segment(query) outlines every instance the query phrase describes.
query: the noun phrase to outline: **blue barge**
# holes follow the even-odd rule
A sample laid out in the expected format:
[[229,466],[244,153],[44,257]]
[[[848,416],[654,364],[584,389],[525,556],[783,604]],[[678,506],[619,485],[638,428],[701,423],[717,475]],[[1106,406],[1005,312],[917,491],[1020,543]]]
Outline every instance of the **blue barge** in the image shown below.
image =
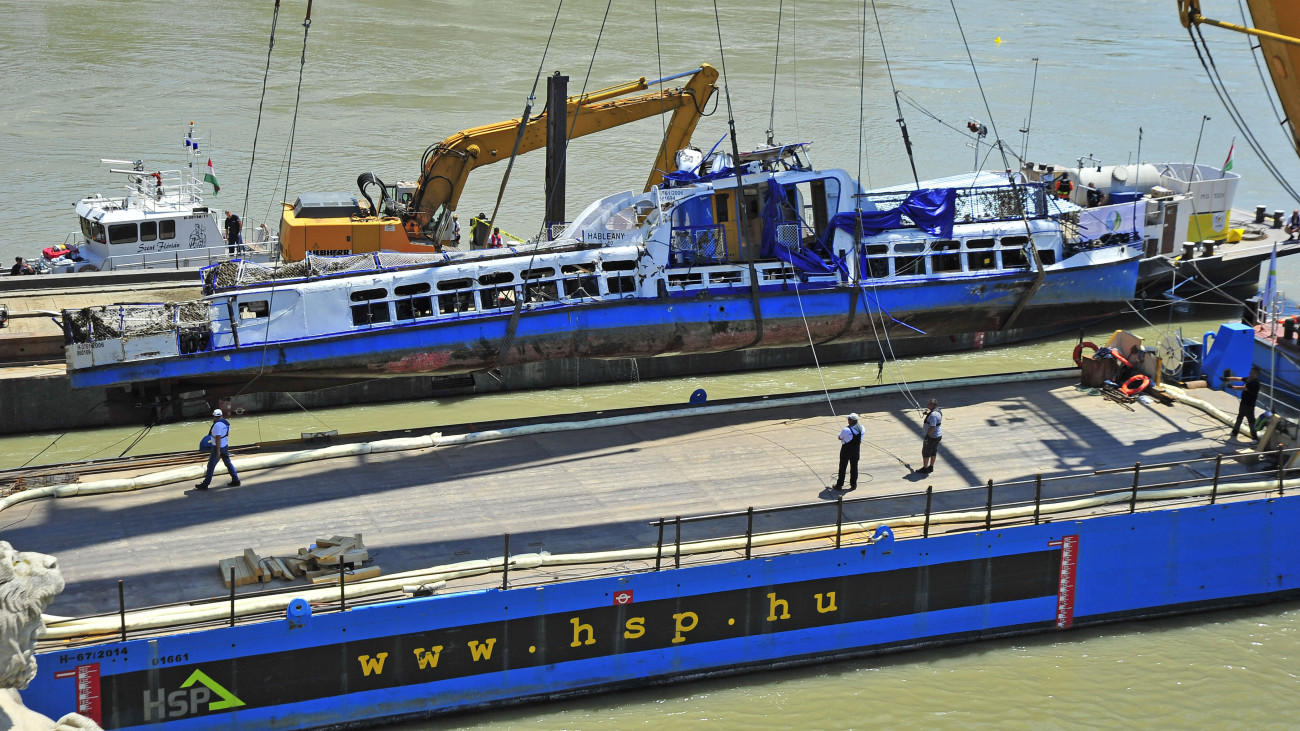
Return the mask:
[[415,598],[313,616],[305,603],[291,606],[286,619],[46,652],[38,656],[40,673],[23,695],[28,706],[55,718],[73,707],[110,729],[336,728],[370,724],[857,656],[1300,597],[1299,496],[1285,495],[901,539],[882,526],[868,544],[560,583]]

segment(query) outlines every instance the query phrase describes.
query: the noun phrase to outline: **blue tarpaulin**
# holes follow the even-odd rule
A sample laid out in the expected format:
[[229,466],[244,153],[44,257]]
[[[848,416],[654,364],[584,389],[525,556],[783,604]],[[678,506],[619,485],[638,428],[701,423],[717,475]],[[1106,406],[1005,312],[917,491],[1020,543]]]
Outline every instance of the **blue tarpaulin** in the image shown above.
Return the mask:
[[[800,270],[822,274],[830,273],[834,270],[819,256],[811,251],[801,248],[793,250],[781,245],[777,241],[778,225],[783,224],[795,224],[799,226],[799,238],[802,238],[803,224],[798,215],[794,213],[789,205],[784,188],[773,178],[768,178],[768,196],[762,212],[763,222],[760,256],[764,258],[775,257],[793,265]],[[787,216],[787,210],[793,215]]]
[[925,232],[944,238],[951,238],[955,216],[956,189],[951,188],[919,189],[913,192],[895,209],[884,211],[839,213],[832,218],[825,236],[828,242],[836,228],[854,234],[861,220],[861,233],[866,236],[875,235],[887,230],[903,227],[902,218],[906,216]]

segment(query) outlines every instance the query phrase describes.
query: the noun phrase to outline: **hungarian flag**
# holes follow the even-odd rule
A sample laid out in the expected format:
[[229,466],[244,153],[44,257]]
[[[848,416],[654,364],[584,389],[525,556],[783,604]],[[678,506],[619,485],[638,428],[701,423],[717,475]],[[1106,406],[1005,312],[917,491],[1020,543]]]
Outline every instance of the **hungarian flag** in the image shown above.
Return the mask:
[[1233,164],[1232,158],[1235,147],[1235,138],[1231,146],[1221,170],[1225,173],[1232,170]]
[[211,159],[208,158],[206,171],[203,181],[212,185],[214,195],[218,193],[220,188],[216,177]]

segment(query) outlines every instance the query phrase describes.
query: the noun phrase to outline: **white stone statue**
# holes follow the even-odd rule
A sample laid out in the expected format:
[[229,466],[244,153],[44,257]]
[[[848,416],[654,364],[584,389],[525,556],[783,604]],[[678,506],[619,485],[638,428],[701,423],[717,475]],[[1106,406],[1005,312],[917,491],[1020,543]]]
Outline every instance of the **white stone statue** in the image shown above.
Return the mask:
[[17,552],[6,542],[0,540],[0,731],[47,731],[96,730],[100,728],[95,722],[79,714],[70,713],[55,721],[24,707],[18,691],[26,688],[36,675],[35,644],[45,632],[40,614],[65,587],[55,557],[30,552]]

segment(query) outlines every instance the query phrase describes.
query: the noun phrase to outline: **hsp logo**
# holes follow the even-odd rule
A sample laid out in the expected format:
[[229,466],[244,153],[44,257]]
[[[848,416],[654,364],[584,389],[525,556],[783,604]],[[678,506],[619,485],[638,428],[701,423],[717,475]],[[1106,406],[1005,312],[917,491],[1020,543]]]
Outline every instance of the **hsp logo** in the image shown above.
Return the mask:
[[[181,686],[181,689],[169,693],[164,690],[152,691],[144,690],[144,720],[148,721],[184,717],[204,711],[217,711],[244,706],[245,703],[208,676],[202,671],[196,669]],[[220,700],[211,701],[214,695]]]

